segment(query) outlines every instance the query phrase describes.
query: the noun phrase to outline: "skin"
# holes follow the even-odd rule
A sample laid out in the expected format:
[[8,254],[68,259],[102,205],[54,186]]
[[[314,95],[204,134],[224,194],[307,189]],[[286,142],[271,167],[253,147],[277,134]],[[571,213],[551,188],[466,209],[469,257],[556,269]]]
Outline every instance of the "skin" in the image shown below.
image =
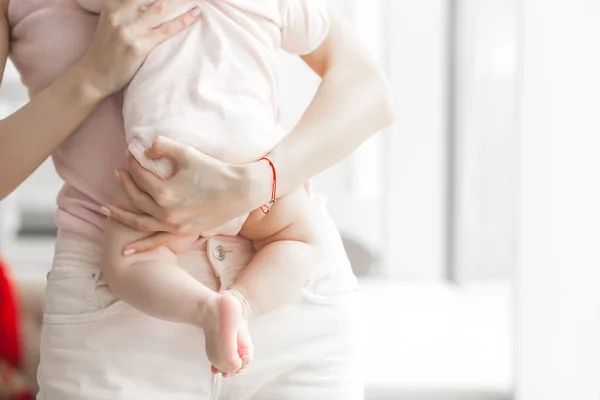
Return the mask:
[[[160,7],[151,9],[140,16],[137,9],[145,0],[123,2],[119,0],[108,1],[100,21],[96,36],[87,53],[82,59],[47,88],[38,94],[24,107],[10,116],[0,121],[0,168],[2,175],[0,182],[0,200],[7,196],[21,183],[60,145],[103,99],[123,87],[133,76],[146,57],[155,46],[189,26],[200,17],[189,13],[156,28],[152,28],[165,14],[184,4],[185,0],[173,0],[158,3]],[[20,326],[23,336],[23,370],[32,388],[37,389],[36,374],[39,358],[39,344],[42,318],[41,297],[44,285],[37,282],[21,282],[18,288],[18,297],[20,313]],[[9,28],[6,15],[9,0],[0,0],[0,82],[4,71],[9,49]]]
[[[108,0],[100,19],[96,36],[85,56],[21,109],[0,121],[0,200],[9,195],[63,142],[103,99],[126,85],[155,46],[196,22],[199,17],[189,13],[163,25],[153,28],[165,15],[184,4],[186,0],[160,0],[140,15],[138,10],[147,0]],[[268,156],[277,167],[279,197],[289,194],[310,178],[345,158],[374,133],[392,123],[394,116],[392,101],[387,82],[346,21],[332,10],[330,33],[319,48],[302,59],[322,80],[318,91],[299,123]],[[254,210],[269,200],[272,181],[272,171],[265,161],[239,165],[226,164],[211,158],[190,147],[159,137],[147,154],[151,157],[170,157],[178,167],[178,172],[167,181],[161,181],[132,160],[130,172],[118,171],[118,176],[130,200],[140,212],[132,213],[107,204],[105,212],[120,222],[142,231],[163,231],[128,247],[139,252],[172,242],[181,234],[209,230],[236,216]],[[0,0],[0,78],[3,74],[9,47],[9,29],[7,15],[8,0]],[[33,313],[32,321],[37,321],[38,315]],[[210,213],[212,220],[202,219]],[[221,182],[218,186],[206,182]]]
[[[138,9],[146,0],[108,0],[100,18],[96,35],[86,55],[44,90],[33,97],[29,103],[15,113],[0,121],[0,169],[3,173],[0,182],[0,200],[7,196],[27,178],[75,129],[94,109],[102,100],[128,83],[153,48],[198,20],[199,16],[188,13],[174,20],[153,28],[167,14],[190,0],[159,0],[163,8],[152,7],[140,14]],[[9,29],[7,15],[8,0],[0,0],[0,73],[3,75],[9,47]]]
[[[393,104],[388,84],[374,61],[355,35],[347,22],[337,13],[330,10],[331,26],[328,36],[316,51],[301,58],[322,79],[317,93],[297,125],[282,142],[267,155],[277,168],[277,196],[281,197],[291,192],[313,176],[335,164],[350,154],[374,133],[392,123],[394,119]],[[188,146],[176,143],[166,138],[158,138],[146,154],[150,157],[169,157],[178,167],[177,173],[165,182],[143,168],[132,157],[130,171],[116,171],[129,199],[139,211],[134,213],[109,204],[104,209],[105,213],[115,219],[138,230],[162,232],[127,246],[125,250],[141,252],[176,241],[175,235],[206,231],[222,224],[234,217],[250,212],[268,201],[271,193],[272,172],[267,162],[262,161],[241,165],[227,164],[207,156]]]

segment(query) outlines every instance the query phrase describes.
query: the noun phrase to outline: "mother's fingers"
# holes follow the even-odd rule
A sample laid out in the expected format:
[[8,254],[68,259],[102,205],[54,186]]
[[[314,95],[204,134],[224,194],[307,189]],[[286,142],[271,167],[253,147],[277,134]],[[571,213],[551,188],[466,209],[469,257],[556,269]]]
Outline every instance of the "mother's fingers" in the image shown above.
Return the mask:
[[136,39],[136,46],[142,49],[151,49],[188,27],[200,18],[200,9],[194,5],[192,9],[167,21],[165,19],[186,4],[192,3],[192,0],[158,0],[154,1],[142,0],[112,0],[105,10],[110,11],[108,18],[109,23],[115,27],[121,27],[123,32]]
[[[193,1],[187,0],[158,0],[144,8],[143,4],[138,10],[142,10],[140,16],[134,24],[146,30],[149,29],[155,28],[165,22],[165,18],[180,10],[186,10],[183,8],[186,4],[190,5],[186,12],[173,18],[169,18],[171,22],[178,20],[181,17],[187,15],[188,21],[187,27],[192,22],[189,17],[194,17],[200,14],[198,7]],[[181,21],[179,21],[177,25],[181,25]],[[198,10],[196,11],[192,12],[192,10]]]
[[137,20],[143,14],[147,12],[152,10],[152,5],[158,2],[163,3],[171,3],[171,0],[105,0],[113,9],[118,8],[125,10],[132,15],[137,15]]
[[[182,202],[182,197],[177,196],[177,192],[173,192],[172,187],[174,176],[166,180],[164,180],[158,177],[153,173],[144,168],[140,163],[131,156],[131,174],[135,183],[151,197],[158,207],[164,209],[179,206]],[[165,213],[161,214],[153,213],[151,214],[160,219],[166,217]],[[180,220],[176,220],[175,223],[183,222]]]
[[109,210],[109,216],[117,221],[118,221],[137,230],[146,232],[153,231],[160,231],[165,229],[162,223],[156,219],[148,215],[142,215],[129,212],[111,205],[104,206]]
[[119,171],[119,178],[127,196],[134,206],[141,211],[155,218],[160,218],[162,215],[162,210],[160,207],[149,194],[144,193],[136,184],[129,173],[125,171]]
[[146,156],[152,159],[163,157],[166,157],[176,164],[178,170],[179,169],[188,167],[191,161],[197,157],[197,155],[201,153],[190,146],[176,141],[167,137],[159,136],[154,141],[151,147],[146,152]]
[[201,10],[197,7],[193,8],[193,9],[171,21],[164,22],[153,30],[148,39],[157,45],[165,41],[169,38],[186,29],[200,18]]
[[149,188],[152,183],[152,178],[158,179],[153,173],[149,171],[141,165],[137,159],[130,153],[128,153],[128,160],[130,165],[130,169],[129,173],[138,187],[147,193]]
[[108,0],[103,3],[102,14],[109,14],[109,22],[115,27],[130,23],[140,17],[139,8],[144,0]]

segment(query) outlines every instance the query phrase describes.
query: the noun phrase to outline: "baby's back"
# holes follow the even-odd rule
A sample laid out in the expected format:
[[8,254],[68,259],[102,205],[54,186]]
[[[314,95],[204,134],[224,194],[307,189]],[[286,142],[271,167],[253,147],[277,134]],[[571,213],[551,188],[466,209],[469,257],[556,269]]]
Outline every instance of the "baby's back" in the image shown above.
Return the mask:
[[277,124],[277,105],[278,101],[276,55],[279,48],[298,54],[309,53],[323,40],[328,28],[325,7],[321,0],[206,0],[198,2],[202,12],[201,20],[189,29],[158,47],[152,52],[126,91],[124,110],[125,125],[129,143],[135,138],[145,149],[157,135],[164,135],[197,148],[207,154],[224,161],[238,163],[254,160],[269,152],[284,136]]

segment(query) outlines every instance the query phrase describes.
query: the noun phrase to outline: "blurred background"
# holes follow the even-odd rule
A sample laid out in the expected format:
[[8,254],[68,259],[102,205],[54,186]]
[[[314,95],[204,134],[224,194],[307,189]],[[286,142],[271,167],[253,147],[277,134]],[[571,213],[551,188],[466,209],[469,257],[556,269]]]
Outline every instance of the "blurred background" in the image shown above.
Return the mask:
[[[331,5],[341,10],[387,73],[396,99],[398,122],[368,142],[348,160],[317,177],[314,185],[329,197],[329,208],[341,231],[354,268],[362,281],[363,329],[368,399],[510,399],[512,394],[511,279],[515,264],[516,181],[516,129],[517,39],[515,2],[510,0],[425,0],[417,1],[331,0]],[[22,279],[43,278],[52,258],[55,198],[61,184],[49,160],[19,190],[0,204],[0,249]],[[282,54],[283,123],[291,128],[299,117],[319,84],[317,77],[297,59]],[[27,98],[11,65],[1,88],[1,109],[4,116],[21,106]]]
[[[598,37],[599,3],[594,1],[476,0],[330,0],[331,5],[344,13],[387,74],[396,100],[397,123],[369,140],[352,157],[315,178],[315,186],[329,198],[329,208],[338,225],[361,286],[364,367],[367,400],[407,399],[420,400],[599,399],[600,389],[596,385],[578,386],[582,397],[551,389],[546,378],[572,376],[562,387],[567,388],[584,374],[600,376],[593,338],[600,323],[587,326],[585,337],[576,330],[560,330],[560,323],[545,311],[568,293],[573,295],[561,313],[574,324],[588,320],[572,310],[583,305],[598,319],[598,297],[585,297],[594,291],[584,273],[560,292],[553,291],[561,278],[552,276],[552,251],[543,253],[548,271],[527,269],[522,260],[538,262],[537,252],[552,246],[553,241],[538,241],[545,237],[544,206],[550,186],[546,186],[549,160],[538,155],[546,142],[522,141],[521,132],[530,128],[534,139],[553,129],[550,116],[562,110],[560,106],[544,108],[555,92],[543,89],[559,82],[578,81],[581,87],[599,84],[561,69],[559,51],[571,51],[574,59],[584,57],[585,38]],[[42,279],[50,266],[53,245],[55,196],[61,185],[49,160],[15,193],[0,203],[0,248],[21,280]],[[283,124],[292,127],[313,95],[319,80],[299,60],[282,54]],[[3,117],[24,104],[27,96],[10,64],[0,91],[0,111]],[[585,354],[584,360],[567,357],[573,368],[556,363],[549,374],[555,352],[569,354],[568,345],[583,339],[579,354]],[[581,42],[567,40],[557,34],[565,20]]]
[[[332,6],[342,10],[388,75],[395,97],[398,118],[395,125],[374,137],[349,159],[316,178],[315,186],[329,198],[329,208],[341,231],[354,268],[362,283],[364,343],[368,399],[498,399],[509,399],[512,392],[510,289],[515,257],[516,148],[515,105],[517,50],[514,1],[504,0],[425,0],[417,1],[331,0]],[[55,197],[62,184],[49,160],[19,190],[0,204],[0,249],[22,279],[43,278],[50,267],[53,245]],[[281,54],[282,113],[284,124],[292,128],[315,92],[319,79],[297,59]],[[26,94],[11,64],[2,85],[0,107],[5,116],[26,102]]]

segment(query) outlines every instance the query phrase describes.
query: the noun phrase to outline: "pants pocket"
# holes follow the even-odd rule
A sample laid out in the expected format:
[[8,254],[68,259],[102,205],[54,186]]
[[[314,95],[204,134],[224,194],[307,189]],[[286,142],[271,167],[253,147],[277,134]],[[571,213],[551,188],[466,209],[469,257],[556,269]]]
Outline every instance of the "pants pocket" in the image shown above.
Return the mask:
[[44,324],[53,324],[80,323],[95,319],[100,317],[111,309],[122,303],[110,290],[107,284],[101,280],[101,272],[99,268],[73,266],[55,265],[47,276],[47,284],[44,296]]

